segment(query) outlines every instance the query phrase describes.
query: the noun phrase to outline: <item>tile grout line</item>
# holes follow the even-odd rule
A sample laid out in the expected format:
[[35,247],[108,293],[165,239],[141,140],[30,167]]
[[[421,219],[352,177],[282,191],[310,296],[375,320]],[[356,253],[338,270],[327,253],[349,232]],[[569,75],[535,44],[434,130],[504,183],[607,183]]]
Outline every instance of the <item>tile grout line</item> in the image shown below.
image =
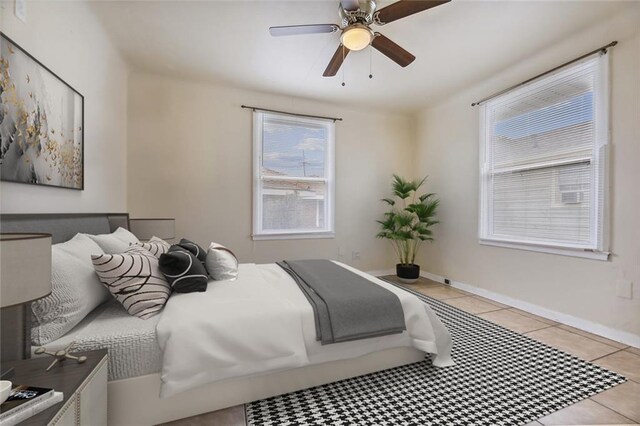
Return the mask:
[[[528,331],[520,334],[526,335],[531,338],[537,341],[539,341],[538,340],[531,336],[528,336],[529,333],[537,332],[538,331],[547,329],[555,327],[558,327],[556,326],[547,324],[546,323],[544,327],[543,327]],[[554,347],[556,346],[548,345]]]
[[[623,351],[626,349],[621,349],[613,348],[617,350],[615,351],[610,353],[593,359],[591,360],[588,361],[590,362],[594,362],[596,361]],[[584,337],[583,335],[582,337]]]
[[449,297],[445,299],[438,299],[432,296],[422,293],[426,296],[428,296],[446,303],[447,300],[463,298],[464,297],[466,297],[466,295],[459,296]]
[[[501,310],[510,309],[508,308],[503,308],[496,305],[479,299],[472,295],[469,295],[464,297],[469,297],[475,300],[476,301],[490,305],[496,309],[491,309],[489,310],[476,313],[468,311],[464,311],[473,315],[477,315],[491,312],[495,312]],[[455,299],[459,299],[463,297],[453,297],[455,298],[452,298],[441,300],[446,303],[447,300]],[[457,306],[451,305],[452,306],[456,307]]]
[[601,406],[614,412],[624,418],[633,422],[629,424],[638,424],[637,420],[632,419],[612,408],[596,400],[592,399],[593,396],[595,396],[599,395],[599,393],[587,398],[588,399],[596,403]]
[[[467,311],[466,312],[470,313],[470,314],[478,316],[478,315],[488,313],[496,312],[502,310],[504,310],[504,308],[497,308],[497,309],[486,311],[475,313]],[[451,306],[453,306],[452,304]]]
[[[627,345],[626,344],[624,348],[619,348],[592,338],[588,336],[559,327],[563,330],[578,336],[584,337],[593,341],[606,345],[615,349],[624,350],[625,350],[631,347]],[[624,345],[624,343],[618,342],[614,340],[592,333],[587,332],[582,330],[579,330],[584,332],[585,333],[592,334],[595,336],[612,341],[619,344]],[[572,327],[566,324],[560,323],[558,323],[561,325],[567,326],[568,327]]]
[[553,326],[558,326],[563,325],[562,323],[555,321],[549,320],[547,319],[534,314],[529,313],[518,308],[509,306],[511,307],[507,308],[510,311],[525,317]]
[[[600,360],[609,356],[625,351],[627,349],[620,349],[615,352],[599,357],[589,361],[589,362],[593,363],[598,360]],[[618,372],[614,371],[617,374],[624,376],[627,380],[636,383],[640,384],[640,381],[633,379],[629,378],[628,376]],[[613,371],[610,368],[598,365],[602,368],[606,368],[608,370]]]
[[[492,305],[498,309],[483,312],[475,313],[465,311],[472,315],[477,316],[494,323],[499,325],[501,325],[481,316],[483,314],[487,313],[491,313],[503,310],[508,310],[512,313],[531,320],[536,321],[546,326],[538,328],[525,332],[519,332],[512,329],[511,330],[521,334],[525,335],[532,332],[541,330],[553,327],[558,327],[559,324],[553,325],[527,316],[511,310],[512,309],[518,309],[509,306],[508,304],[506,308],[501,308],[496,305]],[[438,299],[442,302],[447,303],[447,305],[455,307],[454,305],[450,305],[447,301],[453,299],[458,299],[465,296],[459,297],[454,297],[446,299]],[[475,299],[481,302],[485,301],[479,299]],[[469,295],[469,297],[476,298],[472,295]],[[491,304],[492,303],[486,302],[485,303]],[[425,294],[426,296],[430,295]]]

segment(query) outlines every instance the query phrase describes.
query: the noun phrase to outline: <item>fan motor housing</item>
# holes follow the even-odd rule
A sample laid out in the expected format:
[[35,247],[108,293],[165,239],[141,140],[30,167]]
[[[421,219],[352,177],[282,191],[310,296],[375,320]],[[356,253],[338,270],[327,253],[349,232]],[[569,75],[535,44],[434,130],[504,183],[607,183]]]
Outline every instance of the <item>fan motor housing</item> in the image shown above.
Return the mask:
[[376,8],[376,4],[374,0],[359,0],[359,9],[351,11],[345,10],[340,4],[339,9],[339,15],[342,28],[344,28],[357,23],[367,25],[371,24],[373,22],[373,18]]

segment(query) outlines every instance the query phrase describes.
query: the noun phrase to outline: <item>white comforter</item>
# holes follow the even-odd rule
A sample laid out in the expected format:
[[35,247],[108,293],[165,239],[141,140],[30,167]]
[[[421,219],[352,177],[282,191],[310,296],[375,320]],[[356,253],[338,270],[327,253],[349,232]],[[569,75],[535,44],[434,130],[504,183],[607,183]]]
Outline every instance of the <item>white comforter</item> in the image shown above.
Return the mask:
[[164,398],[215,381],[263,374],[269,372],[359,356],[389,348],[412,346],[432,355],[434,366],[451,366],[451,335],[430,308],[414,296],[390,284],[336,261],[340,265],[369,279],[395,293],[402,303],[407,330],[398,334],[322,346],[317,340],[312,307],[291,277],[276,264],[240,264],[238,279],[233,281],[210,281],[206,293],[174,294],[167,303],[156,329],[159,344],[163,351],[162,383],[160,396]]

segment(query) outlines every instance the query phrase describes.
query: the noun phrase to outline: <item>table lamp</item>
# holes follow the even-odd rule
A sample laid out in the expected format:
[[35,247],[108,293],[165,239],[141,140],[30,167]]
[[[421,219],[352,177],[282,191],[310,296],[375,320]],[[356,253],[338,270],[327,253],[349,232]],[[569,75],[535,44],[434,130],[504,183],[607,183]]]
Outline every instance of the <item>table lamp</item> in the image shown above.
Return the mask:
[[[52,238],[51,234],[35,233],[0,233],[0,284],[1,332],[1,350],[0,357],[4,361],[30,358],[30,312],[27,303],[51,294],[51,248]],[[2,376],[6,375],[3,371]]]

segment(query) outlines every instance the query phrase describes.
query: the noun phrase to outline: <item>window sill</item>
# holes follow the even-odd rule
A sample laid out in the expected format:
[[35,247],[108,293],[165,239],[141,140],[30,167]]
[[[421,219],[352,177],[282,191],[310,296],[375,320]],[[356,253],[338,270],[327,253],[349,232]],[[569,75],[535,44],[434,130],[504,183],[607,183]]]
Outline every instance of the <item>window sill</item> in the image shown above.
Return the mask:
[[312,233],[295,233],[273,234],[255,234],[251,236],[254,241],[265,240],[278,240],[301,239],[324,239],[335,238],[335,232],[314,232]]
[[478,241],[481,245],[485,245],[531,251],[552,254],[574,257],[578,257],[602,261],[608,261],[610,253],[606,252],[590,251],[585,249],[554,247],[538,245],[532,245],[526,244],[492,240],[484,240],[482,239]]

